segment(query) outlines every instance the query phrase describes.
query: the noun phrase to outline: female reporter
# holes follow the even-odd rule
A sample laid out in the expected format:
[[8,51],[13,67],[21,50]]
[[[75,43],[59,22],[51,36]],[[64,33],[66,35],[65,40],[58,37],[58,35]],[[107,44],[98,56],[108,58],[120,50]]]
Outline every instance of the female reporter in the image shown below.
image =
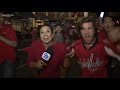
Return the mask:
[[50,26],[46,25],[45,25],[41,27],[40,32],[40,39],[34,41],[30,47],[28,58],[26,64],[35,72],[36,72],[35,76],[39,78],[59,78],[64,77],[65,71],[66,68],[69,67],[69,63],[65,57],[65,56],[67,52],[65,44],[56,42],[54,42],[53,37],[54,37],[52,28]]

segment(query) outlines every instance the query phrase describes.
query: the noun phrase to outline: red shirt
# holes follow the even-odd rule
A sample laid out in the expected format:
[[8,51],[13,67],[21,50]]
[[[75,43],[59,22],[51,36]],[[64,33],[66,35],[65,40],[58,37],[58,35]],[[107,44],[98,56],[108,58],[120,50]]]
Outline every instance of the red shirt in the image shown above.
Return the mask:
[[82,40],[78,40],[75,44],[74,49],[75,49],[76,57],[78,58],[78,62],[81,66],[81,68],[82,72],[80,77],[83,78],[106,78],[107,76],[107,68],[106,66],[108,62],[108,56],[106,52],[105,51],[103,43],[102,45],[101,42],[97,41],[95,43],[91,48],[90,50],[87,50],[84,46],[82,42]]
[[100,30],[97,34],[98,34],[98,38],[104,39],[107,38],[107,35],[104,30]]
[[[4,61],[5,60],[10,60],[11,62],[15,62],[16,58],[16,52],[15,47],[10,46],[2,41],[0,41],[0,63]],[[12,26],[9,24],[3,24],[3,25],[0,29],[0,35],[4,37],[9,40],[13,41],[17,41],[16,33]]]
[[22,50],[27,53],[31,52],[30,51],[30,47],[25,47],[27,48],[23,48]]
[[[45,67],[42,71],[37,77],[40,78],[60,78],[60,66],[63,65],[65,57],[66,51],[66,49],[65,44],[61,43],[57,43],[53,44],[53,49],[54,53],[53,53],[50,63],[46,66],[48,67]],[[41,57],[43,53],[45,50],[45,48],[43,44],[40,40],[37,40],[32,43],[30,52],[28,56],[28,60],[27,60],[26,64],[28,64],[32,61],[38,62],[36,61],[41,60],[42,60],[42,57]]]
[[37,31],[33,30],[31,33],[32,37],[32,40],[39,38],[37,36]]

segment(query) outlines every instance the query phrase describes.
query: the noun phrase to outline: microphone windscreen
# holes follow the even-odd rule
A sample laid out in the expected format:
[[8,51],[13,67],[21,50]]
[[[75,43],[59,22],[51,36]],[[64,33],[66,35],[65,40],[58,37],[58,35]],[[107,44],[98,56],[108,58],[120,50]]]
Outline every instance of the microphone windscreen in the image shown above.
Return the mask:
[[51,46],[49,46],[46,51],[47,52],[51,55],[53,54],[53,47]]
[[53,47],[51,46],[49,47],[48,47],[46,51],[42,54],[42,59],[46,61],[49,61],[53,54]]

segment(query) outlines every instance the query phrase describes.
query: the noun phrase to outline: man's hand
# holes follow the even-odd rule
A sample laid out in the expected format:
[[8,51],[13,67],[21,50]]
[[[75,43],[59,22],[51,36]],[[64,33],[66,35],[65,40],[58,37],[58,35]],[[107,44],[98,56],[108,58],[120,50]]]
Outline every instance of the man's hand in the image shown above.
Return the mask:
[[66,54],[67,57],[72,57],[70,58],[74,57],[75,53],[75,50],[73,48],[70,53]]

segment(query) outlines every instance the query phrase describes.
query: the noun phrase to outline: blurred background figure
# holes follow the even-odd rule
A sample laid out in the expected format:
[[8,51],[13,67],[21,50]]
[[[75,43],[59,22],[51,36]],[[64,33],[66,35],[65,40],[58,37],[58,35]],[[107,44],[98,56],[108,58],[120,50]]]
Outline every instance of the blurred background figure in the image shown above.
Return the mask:
[[[105,45],[107,45],[109,47],[112,48],[113,51],[120,55],[120,48],[119,47],[120,47],[120,39],[118,34],[120,34],[120,27],[117,27],[115,26],[113,18],[111,16],[105,16],[103,20],[103,30],[104,31],[102,35],[103,41],[105,43]],[[109,58],[110,60],[109,60],[109,63],[110,65],[109,65],[110,67],[108,67],[108,73],[109,73],[108,75],[112,75],[110,77],[116,77],[116,76],[118,77],[120,75],[118,74],[120,68],[119,68],[119,62],[116,62],[115,58],[111,57]],[[118,70],[117,72],[115,71],[116,68]],[[116,72],[117,74],[115,75]],[[117,75],[118,74],[118,76]],[[114,71],[115,71],[115,72]]]
[[38,28],[37,27],[33,27],[32,29],[31,27],[31,32],[32,40],[36,40],[38,37]]
[[16,33],[11,24],[5,23],[4,20],[4,16],[3,18],[2,13],[0,13],[0,77],[3,78],[15,78],[16,76],[16,52],[17,40]]
[[64,32],[61,24],[58,22],[54,27],[54,39],[56,42],[60,42],[64,43],[65,39],[64,38]]

